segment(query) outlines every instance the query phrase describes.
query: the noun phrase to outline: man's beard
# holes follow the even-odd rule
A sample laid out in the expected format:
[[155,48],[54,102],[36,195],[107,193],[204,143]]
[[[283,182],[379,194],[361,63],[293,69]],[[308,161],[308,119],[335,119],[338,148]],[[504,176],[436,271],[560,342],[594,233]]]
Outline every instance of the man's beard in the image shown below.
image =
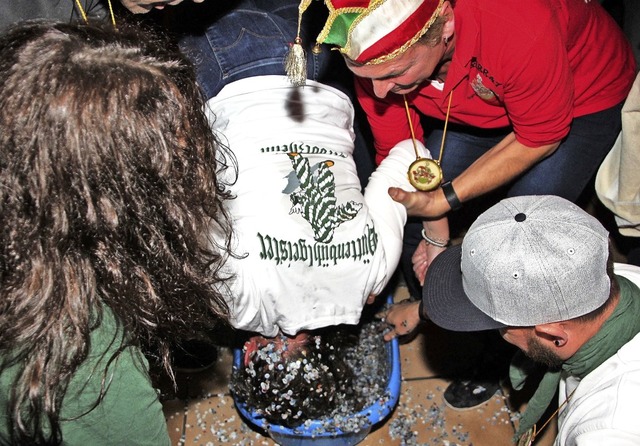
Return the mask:
[[547,366],[551,370],[559,370],[564,362],[564,360],[558,357],[556,353],[547,347],[542,345],[536,338],[532,337],[527,340],[528,351],[525,353],[529,358],[536,362]]

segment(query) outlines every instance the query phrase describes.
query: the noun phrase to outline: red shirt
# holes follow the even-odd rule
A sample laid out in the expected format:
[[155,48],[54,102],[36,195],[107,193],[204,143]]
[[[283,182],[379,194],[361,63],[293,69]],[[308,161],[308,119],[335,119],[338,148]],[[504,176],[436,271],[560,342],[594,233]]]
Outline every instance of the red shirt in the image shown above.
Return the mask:
[[[415,108],[426,115],[445,120],[449,92],[453,89],[450,122],[479,128],[490,129],[512,126],[518,141],[531,148],[557,142],[567,135],[573,118],[604,110],[622,102],[626,97],[635,77],[635,62],[631,48],[620,28],[596,0],[457,0],[454,10],[456,45],[443,92],[428,83],[408,95],[416,137],[422,141],[424,134]],[[385,99],[375,98],[370,79],[356,78],[356,87],[358,98],[369,119],[377,153],[376,159],[379,163],[396,143],[411,137],[402,96],[390,93]]]

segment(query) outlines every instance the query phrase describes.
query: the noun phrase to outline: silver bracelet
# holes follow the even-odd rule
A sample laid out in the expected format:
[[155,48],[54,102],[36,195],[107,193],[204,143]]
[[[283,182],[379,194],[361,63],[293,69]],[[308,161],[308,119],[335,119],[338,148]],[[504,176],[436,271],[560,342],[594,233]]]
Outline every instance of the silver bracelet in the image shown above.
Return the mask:
[[433,239],[428,236],[427,235],[424,228],[421,231],[421,235],[424,240],[428,243],[434,246],[441,248],[445,248],[449,246],[450,242],[450,240],[445,240],[441,241]]

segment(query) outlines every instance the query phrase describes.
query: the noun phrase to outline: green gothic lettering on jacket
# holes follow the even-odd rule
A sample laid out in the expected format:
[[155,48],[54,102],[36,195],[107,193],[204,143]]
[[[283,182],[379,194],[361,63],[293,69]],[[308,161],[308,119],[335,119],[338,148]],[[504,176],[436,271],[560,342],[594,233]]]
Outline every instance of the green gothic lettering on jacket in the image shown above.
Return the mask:
[[373,226],[367,225],[363,234],[355,239],[342,243],[328,243],[316,242],[308,243],[305,239],[291,240],[282,239],[258,232],[257,236],[261,246],[260,259],[274,262],[278,265],[286,264],[290,267],[292,263],[302,262],[311,267],[326,267],[337,265],[339,261],[348,261],[369,263],[374,255],[378,245],[378,235]]

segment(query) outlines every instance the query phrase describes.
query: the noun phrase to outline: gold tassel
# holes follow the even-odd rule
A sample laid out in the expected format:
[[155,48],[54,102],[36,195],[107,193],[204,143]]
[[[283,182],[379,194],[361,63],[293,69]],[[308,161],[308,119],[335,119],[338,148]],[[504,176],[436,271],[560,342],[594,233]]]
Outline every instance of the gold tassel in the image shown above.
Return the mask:
[[306,84],[307,70],[307,66],[306,54],[302,46],[300,37],[297,36],[287,55],[285,61],[285,68],[289,81],[295,86],[302,86]]
[[290,82],[295,86],[302,86],[306,84],[307,70],[307,64],[306,53],[302,46],[302,40],[300,37],[300,31],[303,13],[307,9],[311,2],[311,0],[302,0],[298,8],[299,10],[297,36],[290,48],[288,53],[285,58],[285,71]]

